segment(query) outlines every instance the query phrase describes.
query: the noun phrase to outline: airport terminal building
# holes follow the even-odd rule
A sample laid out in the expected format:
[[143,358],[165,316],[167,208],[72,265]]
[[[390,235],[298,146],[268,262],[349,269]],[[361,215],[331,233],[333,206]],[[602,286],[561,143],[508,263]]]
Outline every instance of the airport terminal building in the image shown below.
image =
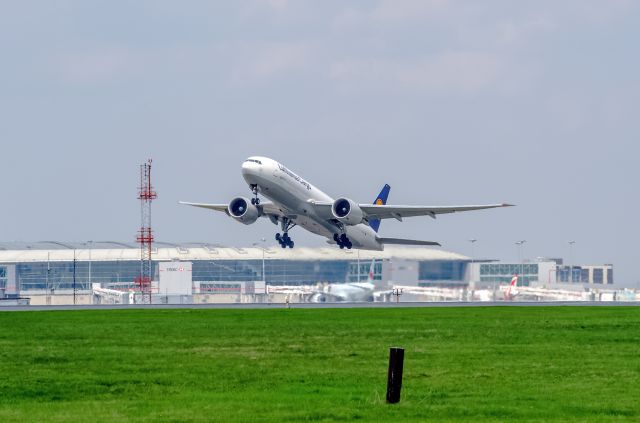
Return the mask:
[[[342,250],[333,247],[283,249],[275,247],[234,248],[204,243],[186,243],[176,244],[157,242],[152,255],[153,288],[157,294],[176,295],[236,295],[264,292],[267,286],[294,286],[367,281],[370,265],[374,261],[374,280],[382,287],[395,285],[455,287],[507,284],[515,273],[521,275],[520,284],[524,286],[564,284],[583,285],[610,285],[614,282],[612,265],[598,266],[564,266],[557,260],[546,260],[533,263],[500,263],[496,261],[475,261],[463,255],[439,249],[419,247],[387,247],[384,251]],[[22,296],[33,298],[40,296],[65,295],[73,291],[87,293],[96,287],[122,291],[135,289],[134,279],[140,274],[140,250],[136,245],[117,242],[91,242],[83,243],[37,242],[33,243],[0,243],[0,298]],[[178,280],[172,272],[177,272]]]
[[[384,251],[341,250],[334,248],[309,248],[283,249],[274,247],[256,248],[233,248],[203,243],[179,244],[156,243],[152,256],[154,281],[159,281],[162,276],[160,263],[190,263],[188,279],[192,281],[194,293],[207,292],[240,292],[245,284],[257,281],[265,281],[267,285],[300,285],[353,282],[367,279],[371,262],[375,260],[374,279],[386,283],[397,280],[413,283],[463,283],[469,258],[462,255],[437,249],[423,248],[388,248]],[[73,243],[40,242],[23,244],[13,243],[0,244],[0,288],[6,294],[66,291],[74,289],[88,292],[96,283],[108,288],[125,290],[134,287],[133,281],[140,273],[140,249],[133,245],[114,242]],[[185,270],[185,265],[176,268]]]

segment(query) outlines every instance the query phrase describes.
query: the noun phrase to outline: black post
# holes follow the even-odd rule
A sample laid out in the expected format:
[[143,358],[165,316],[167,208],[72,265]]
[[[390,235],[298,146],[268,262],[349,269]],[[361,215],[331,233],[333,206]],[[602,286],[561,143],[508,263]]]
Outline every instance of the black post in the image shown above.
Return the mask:
[[386,399],[387,403],[398,403],[400,400],[402,381],[404,350],[403,348],[392,347],[390,350],[388,374],[388,379]]

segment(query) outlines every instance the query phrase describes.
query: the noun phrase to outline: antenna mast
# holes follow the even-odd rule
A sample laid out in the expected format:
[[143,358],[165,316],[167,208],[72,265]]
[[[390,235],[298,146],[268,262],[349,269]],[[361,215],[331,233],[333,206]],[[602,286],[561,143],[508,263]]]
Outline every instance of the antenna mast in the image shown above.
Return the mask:
[[151,168],[152,160],[150,159],[145,163],[140,166],[140,183],[138,197],[141,203],[141,226],[137,236],[137,241],[140,245],[141,255],[140,276],[134,279],[141,295],[141,302],[144,304],[151,304],[152,263],[151,256],[154,238],[151,226],[151,204],[153,200],[157,198],[157,193],[153,190],[151,182]]

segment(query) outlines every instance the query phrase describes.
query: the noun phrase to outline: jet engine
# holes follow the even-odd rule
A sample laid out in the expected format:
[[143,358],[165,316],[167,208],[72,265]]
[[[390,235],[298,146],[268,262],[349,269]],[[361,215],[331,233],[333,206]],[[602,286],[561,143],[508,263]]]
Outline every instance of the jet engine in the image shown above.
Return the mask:
[[364,218],[364,214],[357,203],[347,198],[339,198],[332,204],[332,213],[335,218],[341,222],[348,225],[356,225],[362,223]]
[[250,203],[250,200],[242,197],[237,197],[239,198],[235,198],[229,203],[228,210],[229,215],[238,221],[246,225],[252,224],[257,220],[260,215],[260,212],[256,206]]

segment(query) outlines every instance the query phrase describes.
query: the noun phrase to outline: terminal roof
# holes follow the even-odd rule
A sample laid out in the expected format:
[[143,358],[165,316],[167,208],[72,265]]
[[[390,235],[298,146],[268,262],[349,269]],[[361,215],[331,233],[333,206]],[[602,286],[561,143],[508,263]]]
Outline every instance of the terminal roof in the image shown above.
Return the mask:
[[[113,241],[73,242],[43,241],[41,242],[0,242],[0,263],[44,262],[49,261],[70,261],[74,259],[81,261],[107,261],[140,260],[140,248],[134,243],[126,243]],[[319,248],[299,247],[292,249],[283,249],[278,246],[265,246],[264,257],[268,260],[291,260],[312,261],[335,260],[373,260],[371,259],[430,261],[446,261],[457,260],[466,261],[471,259],[463,255],[439,249],[420,247],[405,247],[387,246],[384,251],[350,250],[341,250],[335,247],[323,247]],[[201,260],[261,260],[263,256],[263,247],[224,247],[217,244],[198,242],[179,243],[155,242],[151,259],[158,261],[180,260],[184,261]]]

